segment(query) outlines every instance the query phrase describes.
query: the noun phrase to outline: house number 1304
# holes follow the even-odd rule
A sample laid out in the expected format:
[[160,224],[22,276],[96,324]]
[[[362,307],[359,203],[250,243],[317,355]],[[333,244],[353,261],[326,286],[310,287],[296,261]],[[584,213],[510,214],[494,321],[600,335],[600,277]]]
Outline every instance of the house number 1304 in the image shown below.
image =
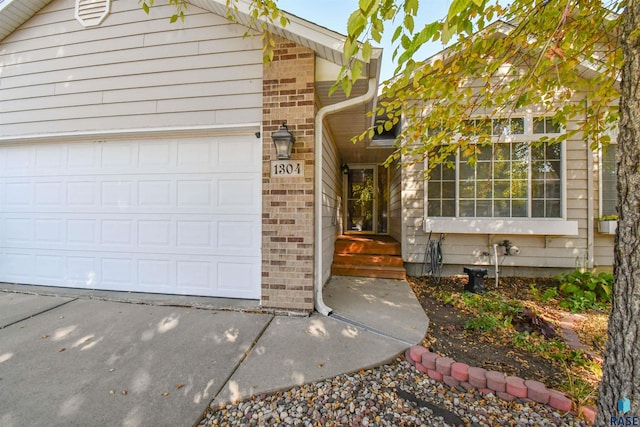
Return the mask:
[[281,161],[272,161],[271,175],[275,177],[284,176],[303,176],[304,172],[303,161],[279,160]]

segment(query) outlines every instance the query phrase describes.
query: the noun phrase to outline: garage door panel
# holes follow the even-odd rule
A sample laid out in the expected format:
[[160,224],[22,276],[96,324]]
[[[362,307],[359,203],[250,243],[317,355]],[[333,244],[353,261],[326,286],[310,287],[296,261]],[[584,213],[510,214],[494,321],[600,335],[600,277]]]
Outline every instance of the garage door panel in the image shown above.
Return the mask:
[[35,196],[34,198],[36,207],[60,206],[64,205],[64,201],[66,198],[66,189],[64,183],[57,181],[50,181],[48,182],[39,182],[35,183]]
[[217,227],[217,240],[218,248],[228,251],[236,249],[244,251],[251,251],[250,253],[259,253],[260,248],[261,238],[258,227],[255,220],[249,216],[244,219],[236,217],[228,218],[218,220]]
[[7,183],[5,186],[5,202],[4,204],[9,211],[12,209],[23,209],[33,205],[33,197],[34,187],[33,183],[16,182],[12,183]]
[[34,240],[34,234],[33,223],[31,220],[22,218],[12,218],[10,217],[5,220],[6,241],[9,243],[19,247],[25,244],[28,245]]
[[175,277],[175,265],[168,260],[164,259],[139,259],[137,262],[137,270],[138,282],[143,289],[154,290],[167,290],[167,292],[173,287],[175,287],[175,282],[172,277]]
[[239,137],[234,137],[223,140],[218,143],[217,169],[225,172],[238,173],[252,172],[261,169],[261,146],[258,144],[254,144],[252,140]]
[[10,147],[6,150],[2,166],[8,175],[27,173],[33,168],[34,147],[20,147],[16,146],[14,147]]
[[65,177],[61,179],[33,182],[26,182],[24,178],[6,180],[1,193],[3,212],[38,213],[110,213],[155,213],[159,210],[165,213],[240,214],[252,213],[261,214],[261,185],[258,173],[222,178],[218,176],[195,174],[189,176],[175,175],[168,179],[168,175],[163,175],[159,178],[152,179],[147,175],[124,175],[115,180],[111,177],[93,177],[85,176]]
[[43,145],[35,146],[35,168],[39,170],[44,169],[58,169],[58,170],[64,166],[65,147],[61,145],[56,145],[47,144]]
[[175,239],[175,233],[173,233],[172,221],[163,219],[140,219],[138,225],[138,246],[144,250],[159,248],[167,248],[172,246]]
[[58,255],[39,255],[34,257],[35,265],[35,269],[34,274],[38,279],[42,279],[46,281],[58,280],[60,278],[65,276],[65,258]]
[[28,144],[4,147],[0,163],[5,177],[26,177],[39,176],[60,176],[72,171],[74,175],[103,175],[177,173],[209,173],[213,170],[226,173],[250,173],[258,171],[261,167],[261,142],[253,136],[228,136],[185,140],[100,141],[90,142],[76,142],[71,144],[51,143]]
[[217,280],[219,288],[229,291],[240,289],[249,292],[253,284],[253,279],[255,275],[256,266],[250,263],[235,261],[227,261],[225,262],[219,262],[217,265]]
[[177,294],[250,298],[255,299],[259,298],[259,282],[260,264],[258,260],[227,256],[170,256],[123,253],[108,255],[103,254],[95,257],[72,254],[57,255],[52,251],[44,251],[38,254],[14,252],[3,252],[3,281],[15,283],[124,291],[132,291],[132,283],[136,284],[135,291],[148,292],[161,292]]
[[7,276],[14,279],[8,281],[16,282],[31,283],[31,276],[33,273],[35,266],[35,260],[33,255],[25,253],[13,252],[5,252],[3,257],[5,261],[3,271],[5,271]]
[[[95,257],[71,255],[67,255],[65,264],[66,268],[66,273],[65,278],[67,286],[85,288],[94,288],[98,282],[100,266],[99,259]],[[66,284],[62,283],[59,285],[63,286]]]
[[21,146],[0,146],[0,250],[0,281],[102,289],[252,298],[260,298],[261,232],[261,143],[252,135],[230,137],[37,144],[25,144]]
[[26,214],[21,219],[12,215],[0,221],[0,228],[3,239],[3,247],[15,249],[38,249],[74,252],[118,252],[141,253],[230,255],[237,256],[259,256],[261,240],[259,218],[254,215],[149,215],[137,214],[126,217],[104,214],[96,215],[95,219],[87,219],[83,214],[67,214],[65,219],[54,217],[50,214],[43,216],[39,214]]
[[261,209],[260,200],[261,202],[261,187],[259,180],[248,178],[228,178],[218,180],[217,185],[217,211],[222,213],[247,212],[259,214]]
[[51,243],[57,245],[65,241],[65,221],[61,219],[49,219],[37,218],[34,220],[35,234],[35,241],[39,243]]
[[[91,142],[86,143],[75,143],[66,146],[66,158],[65,167],[61,169],[64,171],[70,171],[77,174],[90,173],[98,168],[99,149],[100,147],[99,143]],[[53,171],[54,175],[57,171]]]

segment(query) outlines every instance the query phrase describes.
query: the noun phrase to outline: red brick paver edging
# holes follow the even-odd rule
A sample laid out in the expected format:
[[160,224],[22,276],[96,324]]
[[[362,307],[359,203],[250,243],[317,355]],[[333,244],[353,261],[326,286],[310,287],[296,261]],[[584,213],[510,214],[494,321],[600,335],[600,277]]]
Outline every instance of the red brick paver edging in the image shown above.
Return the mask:
[[[420,372],[439,382],[443,382],[451,387],[460,386],[467,390],[475,388],[483,394],[492,394],[504,400],[512,401],[518,398],[526,399],[549,406],[559,411],[570,412],[573,406],[572,401],[562,392],[547,388],[542,382],[531,380],[526,380],[513,376],[506,376],[503,372],[493,371],[488,371],[482,368],[474,367],[437,354],[430,351],[422,346],[416,345],[407,350],[405,354],[406,360]],[[577,408],[577,412],[583,416],[589,422],[593,424],[595,417],[595,411],[593,407],[584,406]]]

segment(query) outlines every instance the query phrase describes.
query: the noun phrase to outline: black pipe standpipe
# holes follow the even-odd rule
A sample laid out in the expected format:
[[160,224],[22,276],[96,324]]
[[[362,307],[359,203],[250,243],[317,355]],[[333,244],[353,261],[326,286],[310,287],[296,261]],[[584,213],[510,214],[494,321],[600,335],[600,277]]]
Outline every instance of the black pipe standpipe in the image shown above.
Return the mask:
[[488,273],[487,269],[475,268],[466,268],[465,266],[464,271],[468,276],[468,282],[465,286],[464,290],[467,291],[478,294],[482,293],[484,290],[484,286],[483,284],[484,278]]

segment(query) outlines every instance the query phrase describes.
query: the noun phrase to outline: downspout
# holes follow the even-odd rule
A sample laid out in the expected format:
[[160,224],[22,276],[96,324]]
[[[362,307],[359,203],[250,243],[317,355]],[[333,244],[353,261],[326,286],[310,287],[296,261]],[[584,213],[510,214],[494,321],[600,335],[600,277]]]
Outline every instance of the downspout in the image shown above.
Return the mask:
[[[594,164],[593,151],[591,150],[589,140],[586,141],[587,159],[587,168],[588,172],[587,177],[587,190],[588,194],[587,201],[588,217],[587,226],[587,248],[586,252],[587,258],[587,268],[591,270],[594,266],[594,229],[595,225],[594,216],[594,201],[593,203],[594,185],[593,168]],[[589,105],[588,102],[588,98],[585,98],[585,121],[589,118],[586,117]]]
[[322,280],[322,176],[323,154],[322,150],[323,146],[323,126],[324,118],[327,116],[351,107],[364,104],[370,101],[375,95],[377,91],[377,80],[374,78],[370,78],[368,84],[368,91],[363,95],[334,104],[322,107],[316,114],[315,123],[315,168],[314,172],[315,204],[315,223],[314,286],[314,293],[315,309],[320,313],[327,316],[332,312],[331,308],[325,305],[323,300],[322,289],[323,285]]

